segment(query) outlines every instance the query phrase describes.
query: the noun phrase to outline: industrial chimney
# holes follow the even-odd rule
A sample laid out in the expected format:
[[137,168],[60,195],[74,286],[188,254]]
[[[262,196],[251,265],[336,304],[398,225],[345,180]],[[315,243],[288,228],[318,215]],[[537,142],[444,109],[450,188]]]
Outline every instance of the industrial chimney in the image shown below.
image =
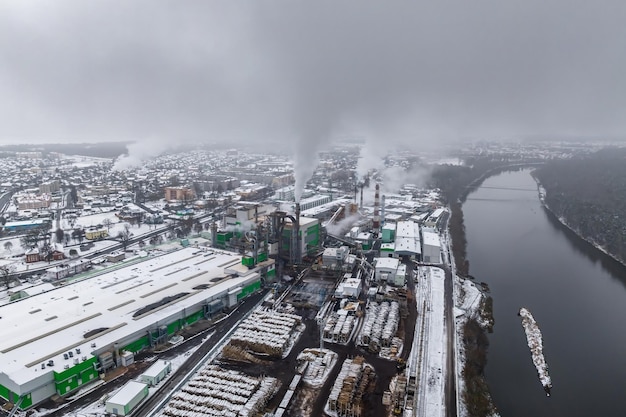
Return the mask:
[[379,189],[379,185],[377,182],[375,189],[374,211],[373,220],[373,227],[374,233],[378,234],[380,230],[380,217],[379,212],[380,204]]
[[301,260],[302,251],[300,246],[301,242],[300,233],[300,214],[301,210],[300,207],[300,203],[295,203],[295,221],[292,230],[292,241],[291,248],[293,256],[292,257],[292,262],[295,264],[300,264]]
[[214,220],[211,224],[211,243],[212,247],[217,247],[217,224]]

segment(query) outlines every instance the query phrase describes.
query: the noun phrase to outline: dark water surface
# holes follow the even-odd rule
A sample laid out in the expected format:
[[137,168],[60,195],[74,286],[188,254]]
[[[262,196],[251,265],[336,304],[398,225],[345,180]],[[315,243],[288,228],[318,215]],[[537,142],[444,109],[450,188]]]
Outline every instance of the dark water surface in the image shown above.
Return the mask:
[[[538,197],[536,183],[526,170],[501,174],[485,180],[483,187],[470,194],[463,207],[471,275],[489,284],[494,302],[495,329],[490,336],[487,370],[487,378],[495,403],[503,417],[553,417],[626,416],[626,268],[605,257],[565,229],[542,208]],[[553,384],[552,397],[546,397],[538,378],[517,312],[521,306],[529,308],[543,332],[545,354]]]

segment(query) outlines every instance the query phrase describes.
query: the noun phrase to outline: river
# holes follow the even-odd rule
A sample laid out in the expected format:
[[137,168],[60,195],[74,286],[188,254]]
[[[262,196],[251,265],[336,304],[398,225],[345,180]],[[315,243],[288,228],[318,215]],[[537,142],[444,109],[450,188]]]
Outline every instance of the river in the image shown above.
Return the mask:
[[[556,417],[625,416],[626,412],[626,269],[583,242],[546,213],[539,201],[536,184],[529,170],[503,173],[485,180],[480,188],[470,194],[463,206],[471,274],[489,285],[494,302],[495,328],[489,336],[490,343],[486,373],[493,399],[502,417]],[[517,312],[522,305],[531,311],[543,333],[545,355],[553,382],[552,397],[547,397],[539,381]]]

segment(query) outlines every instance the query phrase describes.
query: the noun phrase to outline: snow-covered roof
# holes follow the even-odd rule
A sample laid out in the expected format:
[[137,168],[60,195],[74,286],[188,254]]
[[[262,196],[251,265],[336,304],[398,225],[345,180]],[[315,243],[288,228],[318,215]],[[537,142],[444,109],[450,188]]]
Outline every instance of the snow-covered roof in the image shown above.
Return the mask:
[[397,270],[398,267],[400,263],[399,259],[395,258],[387,257],[381,257],[379,258],[375,258],[376,264],[376,269],[383,269],[381,268]]
[[150,378],[155,378],[169,366],[171,367],[170,362],[160,359],[159,359],[145,371],[141,375]]
[[[63,354],[75,348],[80,348],[84,355],[91,355],[96,350],[114,343],[151,326],[158,321],[167,319],[175,313],[244,285],[258,277],[257,273],[220,280],[214,278],[226,278],[225,269],[241,261],[241,255],[226,251],[204,252],[194,248],[186,248],[158,257],[148,258],[144,261],[91,278],[70,284],[20,300],[0,307],[3,336],[0,340],[0,374],[4,373],[18,385],[52,370],[61,373],[68,362],[63,358]],[[165,297],[182,293],[187,294],[168,306],[134,317],[138,310]],[[85,332],[106,328],[98,337],[85,339]],[[40,364],[54,359],[54,365],[41,371]],[[207,289],[193,289],[201,284],[209,285]],[[95,341],[97,348],[90,347]]]
[[418,224],[412,221],[401,221],[397,223],[396,232],[396,236],[407,238],[415,238],[419,237],[419,228]]
[[144,391],[147,385],[146,384],[131,380],[120,389],[117,393],[107,400],[108,403],[120,405],[126,405],[130,403],[133,399],[143,391]]
[[424,245],[434,246],[439,247],[441,246],[440,241],[439,235],[436,233],[423,231],[423,241]]

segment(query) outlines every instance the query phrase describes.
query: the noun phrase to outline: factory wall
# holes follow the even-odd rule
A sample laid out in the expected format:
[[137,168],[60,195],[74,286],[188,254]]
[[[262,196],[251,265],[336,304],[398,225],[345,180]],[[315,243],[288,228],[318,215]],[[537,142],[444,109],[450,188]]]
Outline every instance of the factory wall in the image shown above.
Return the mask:
[[95,370],[94,365],[98,358],[94,356],[60,373],[53,372],[55,384],[56,393],[62,396],[67,394],[75,390],[81,386],[97,378],[99,373]]

